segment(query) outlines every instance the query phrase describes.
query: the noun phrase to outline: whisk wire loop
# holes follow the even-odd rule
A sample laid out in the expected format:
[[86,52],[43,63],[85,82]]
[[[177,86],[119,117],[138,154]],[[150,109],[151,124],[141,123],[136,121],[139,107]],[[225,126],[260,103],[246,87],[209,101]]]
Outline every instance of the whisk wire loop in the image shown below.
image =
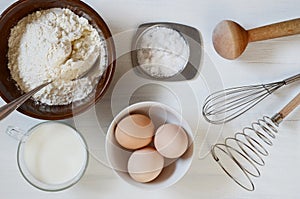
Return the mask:
[[[259,153],[265,156],[269,155],[268,151],[265,148],[261,142],[258,142],[262,140],[265,144],[270,145],[272,145],[272,142],[267,136],[260,132],[248,127],[246,127],[245,129],[244,127],[243,133],[245,136],[249,144],[253,146]],[[258,138],[256,140],[254,137],[255,136]],[[249,133],[248,134],[248,129],[251,132]],[[251,133],[254,134],[254,135],[250,136]]]
[[[213,146],[211,152],[214,159],[226,173],[233,180],[242,187],[247,190],[252,191],[255,189],[253,181],[250,176],[254,177],[258,177],[261,175],[258,166],[264,166],[265,164],[263,157],[269,154],[266,148],[267,145],[272,146],[273,144],[272,139],[275,139],[275,134],[278,133],[277,126],[269,117],[265,116],[256,122],[252,123],[251,127],[244,128],[242,132],[235,133],[234,137],[230,137],[226,138],[224,143],[220,143]],[[220,156],[218,156],[216,150],[218,150],[222,152],[230,158],[240,169],[248,181],[248,186],[244,183],[238,178],[234,176],[230,170],[223,165]],[[245,165],[251,166],[252,168],[251,170]],[[236,157],[236,153],[240,158]],[[266,145],[264,147],[263,143]]]
[[226,89],[213,93],[206,98],[203,106],[202,113],[205,119],[209,122],[213,124],[220,124],[228,122],[238,117],[253,107],[274,92],[281,87],[286,84],[286,81],[280,81],[278,82],[270,83],[268,84],[254,85],[235,87]]
[[278,133],[278,125],[279,127],[278,123],[273,122],[271,118],[267,116],[265,116],[264,115],[263,120],[266,124],[272,131],[272,132],[277,133]]
[[[243,133],[236,133],[235,136],[235,140],[236,140],[239,147],[243,152],[245,154],[247,154],[247,155],[252,161],[261,166],[264,166],[265,164],[264,160],[263,159],[259,154],[261,154],[261,151],[257,149],[255,145],[252,143],[254,142],[262,147],[257,141],[248,135],[247,135]],[[252,158],[252,156],[248,154],[248,153],[246,149],[243,148],[245,147],[251,151],[259,160],[259,162],[256,158]],[[249,144],[249,145],[244,142],[237,137],[239,136],[244,136]]]
[[[257,92],[250,91],[252,92],[248,92],[242,93],[244,94],[238,97],[240,98],[236,98],[236,96],[232,96],[229,98],[225,98],[225,102],[228,102],[224,104],[224,102],[220,101],[215,103],[215,105],[219,105],[223,107],[220,108],[220,110],[216,109],[214,109],[212,105],[209,107],[211,110],[209,113],[210,115],[215,114],[220,114],[224,113],[229,112],[247,104],[252,102],[256,100],[255,95],[259,94],[262,92],[260,91],[255,91]],[[259,97],[263,97],[269,93],[267,92],[265,92],[258,96]],[[218,106],[214,106],[216,107]]]
[[[229,152],[229,149],[236,152],[238,154],[247,161],[248,161],[248,159],[245,155],[235,148],[230,146],[228,146],[225,144],[216,144],[218,145],[214,145],[211,151],[212,151],[212,155],[214,159],[226,174],[240,186],[245,189],[249,191],[253,191],[255,188],[254,184],[249,175],[241,164],[233,156],[231,152]],[[219,150],[229,157],[240,169],[246,178],[250,183],[250,187],[249,187],[245,185],[237,178],[232,174],[231,175],[231,171],[224,166],[218,156],[217,155],[216,150]]]
[[[244,169],[246,173],[250,174],[251,176],[258,177],[260,176],[260,173],[257,167],[256,166],[254,161],[252,161],[252,157],[248,155],[250,154],[245,150],[244,146],[250,150],[254,150],[251,147],[241,140],[231,137],[230,137],[225,140],[225,145],[230,146],[230,141],[236,142],[236,143],[239,147],[241,149],[240,153],[236,153],[236,151],[240,149],[236,148],[235,149],[237,150],[232,150],[233,146],[230,148],[228,148],[228,152],[229,152],[231,157],[236,161],[234,162],[239,162],[239,165]],[[247,165],[243,165],[242,161],[240,161],[240,157],[247,160],[246,163],[252,167],[254,171],[252,171],[245,166]],[[234,154],[235,152],[236,154],[236,155]]]

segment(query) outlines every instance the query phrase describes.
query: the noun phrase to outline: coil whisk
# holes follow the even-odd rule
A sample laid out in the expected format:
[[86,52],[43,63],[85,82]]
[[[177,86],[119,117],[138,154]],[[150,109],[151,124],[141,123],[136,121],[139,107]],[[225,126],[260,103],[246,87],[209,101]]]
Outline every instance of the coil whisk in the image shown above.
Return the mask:
[[[253,177],[258,177],[261,175],[259,167],[265,165],[264,157],[269,155],[267,147],[273,145],[273,141],[278,133],[278,129],[279,125],[287,115],[295,109],[300,103],[300,92],[298,95],[282,109],[279,113],[275,114],[272,118],[265,116],[257,121],[252,123],[250,127],[246,127],[240,132],[235,133],[233,137],[226,138],[224,143],[220,143],[216,144],[212,147],[211,152],[213,158],[226,173],[229,177],[246,190],[253,191],[255,188],[253,181]],[[243,181],[239,178],[234,175],[234,170],[230,170],[222,160],[220,153],[224,156],[240,169],[246,178],[246,181]]]
[[[259,170],[258,166],[264,166],[265,164],[263,157],[269,155],[266,146],[273,146],[273,140],[278,132],[278,125],[273,122],[271,118],[265,116],[256,122],[252,123],[251,127],[244,128],[242,132],[239,132],[234,135],[234,137],[230,137],[226,138],[224,144],[217,144],[213,146],[212,151],[212,155],[214,159],[229,176],[238,184],[247,190],[253,191],[255,187],[251,176],[255,177],[259,177],[261,174]],[[250,186],[248,186],[241,182],[238,178],[234,177],[231,173],[222,163],[218,155],[217,150],[218,150],[228,156],[242,171],[249,182]],[[246,167],[244,163],[241,162],[242,159],[248,163],[248,167],[251,166],[252,170]]]

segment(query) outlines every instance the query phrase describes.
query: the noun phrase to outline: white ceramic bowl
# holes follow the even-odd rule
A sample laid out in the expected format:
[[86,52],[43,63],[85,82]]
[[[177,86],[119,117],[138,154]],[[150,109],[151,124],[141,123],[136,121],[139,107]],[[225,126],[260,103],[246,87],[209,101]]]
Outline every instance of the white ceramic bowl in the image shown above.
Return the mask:
[[[107,133],[106,142],[106,154],[111,167],[115,172],[119,176],[124,180],[130,184],[141,188],[150,189],[160,189],[168,187],[174,184],[182,178],[186,173],[189,169],[192,161],[193,151],[193,134],[191,129],[187,122],[185,121],[179,113],[175,111],[171,108],[163,104],[156,102],[142,102],[131,105],[123,110],[115,117],[110,126]],[[162,171],[158,177],[154,180],[150,182],[144,183],[140,183],[132,179],[127,171],[127,166],[128,160],[133,151],[134,150],[128,150],[119,145],[115,138],[115,128],[119,121],[130,114],[135,114],[133,113],[138,113],[148,115],[151,119],[154,124],[156,129],[161,125],[165,123],[169,123],[176,124],[184,128],[187,134],[189,139],[189,143],[188,148],[184,154],[180,158],[176,159],[165,159],[164,167]]]

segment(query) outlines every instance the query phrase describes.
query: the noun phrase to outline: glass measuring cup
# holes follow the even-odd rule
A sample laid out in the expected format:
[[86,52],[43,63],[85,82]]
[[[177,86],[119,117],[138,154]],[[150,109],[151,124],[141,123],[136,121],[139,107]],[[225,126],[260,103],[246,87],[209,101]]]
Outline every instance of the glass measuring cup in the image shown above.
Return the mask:
[[86,142],[80,133],[72,127],[66,124],[59,122],[45,122],[36,125],[27,131],[23,131],[17,127],[8,127],[7,133],[19,141],[17,152],[17,163],[20,172],[26,181],[38,189],[45,191],[59,191],[64,190],[76,184],[82,177],[87,167],[88,161],[88,154]]

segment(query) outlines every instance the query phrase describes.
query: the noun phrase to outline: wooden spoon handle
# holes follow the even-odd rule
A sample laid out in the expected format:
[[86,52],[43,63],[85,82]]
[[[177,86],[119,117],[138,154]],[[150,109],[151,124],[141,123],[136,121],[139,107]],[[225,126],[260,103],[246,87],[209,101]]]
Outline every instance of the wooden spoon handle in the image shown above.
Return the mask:
[[264,40],[276,38],[284,36],[288,36],[298,34],[300,33],[300,18],[296,19],[295,19],[277,23],[256,28],[249,30],[248,31],[248,36],[249,42],[259,41]]
[[300,91],[297,96],[292,100],[278,113],[272,118],[272,121],[277,124],[278,124],[287,116],[296,108],[300,105]]

